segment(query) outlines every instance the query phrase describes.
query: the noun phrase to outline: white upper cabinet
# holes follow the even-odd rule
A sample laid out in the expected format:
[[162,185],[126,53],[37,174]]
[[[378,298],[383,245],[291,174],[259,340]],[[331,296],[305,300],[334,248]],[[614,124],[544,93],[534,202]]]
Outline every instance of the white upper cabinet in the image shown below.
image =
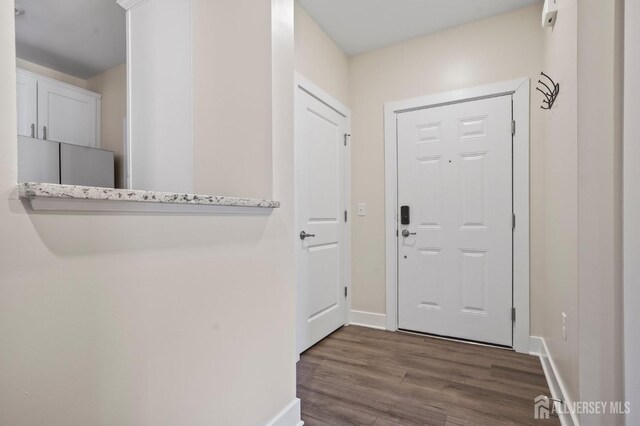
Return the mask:
[[37,79],[32,75],[24,73],[19,70],[17,74],[17,126],[18,136],[36,137],[37,117]]
[[40,80],[38,84],[38,138],[92,147],[99,147],[98,134],[97,128],[99,95],[76,89],[71,86],[62,85],[52,81]]
[[[101,95],[73,86],[21,70],[17,70],[18,112],[18,134],[47,140],[97,148],[100,148],[100,109]],[[34,131],[30,130],[34,124]]]

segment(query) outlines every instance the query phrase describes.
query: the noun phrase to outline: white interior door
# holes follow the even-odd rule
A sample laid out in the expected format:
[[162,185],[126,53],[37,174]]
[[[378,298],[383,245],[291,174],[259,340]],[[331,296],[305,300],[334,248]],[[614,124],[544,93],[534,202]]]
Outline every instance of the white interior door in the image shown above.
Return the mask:
[[298,353],[302,352],[346,323],[346,308],[344,250],[345,208],[345,147],[346,117],[300,88],[296,88],[295,108],[295,172],[297,233],[304,232],[311,235],[303,238],[297,234],[298,315]]
[[399,256],[398,319],[399,328],[508,346],[512,346],[512,127],[512,100],[510,95],[402,113],[398,115],[398,204],[409,208],[409,224],[403,224],[402,211],[399,216],[398,252]]
[[17,70],[17,127],[18,135],[36,138],[37,114],[37,79],[30,75],[24,73]]
[[96,97],[84,92],[70,87],[41,79],[38,84],[38,127],[37,132],[38,138],[92,147],[99,147],[97,138],[98,118],[98,102]]

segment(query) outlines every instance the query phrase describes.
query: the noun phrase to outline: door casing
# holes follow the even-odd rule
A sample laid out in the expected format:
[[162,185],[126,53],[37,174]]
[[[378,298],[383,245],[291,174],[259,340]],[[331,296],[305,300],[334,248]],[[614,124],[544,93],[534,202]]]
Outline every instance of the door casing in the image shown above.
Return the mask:
[[516,221],[513,237],[513,305],[516,311],[516,317],[513,323],[513,347],[517,352],[529,353],[530,330],[529,319],[529,189],[529,136],[530,82],[528,78],[504,82],[388,103],[384,104],[385,128],[385,226],[386,245],[385,249],[386,269],[386,329],[396,332],[398,323],[398,274],[397,217],[398,213],[397,190],[398,181],[397,158],[397,113],[506,95],[513,95],[513,116],[516,126],[513,141],[513,209]]
[[[347,221],[343,227],[344,255],[344,267],[345,285],[347,289],[347,294],[345,306],[345,325],[350,324],[351,300],[351,223],[352,219],[351,206],[351,111],[343,104],[297,72],[295,72],[295,80],[294,93],[296,98],[298,90],[302,90],[310,95],[314,97],[346,118],[346,132],[349,136],[345,148],[344,172],[345,186],[345,204],[348,214]],[[295,248],[296,258],[296,293],[299,294],[299,287],[300,283],[299,274],[299,266],[300,262],[299,253],[297,249],[299,242],[299,235],[295,232],[293,243]],[[296,350],[297,360],[299,360],[300,352],[298,348],[299,329],[303,325],[298,323],[298,315],[296,315]],[[297,209],[294,215],[295,219],[295,230],[299,233],[300,225]],[[301,302],[297,295],[296,302],[298,306]]]

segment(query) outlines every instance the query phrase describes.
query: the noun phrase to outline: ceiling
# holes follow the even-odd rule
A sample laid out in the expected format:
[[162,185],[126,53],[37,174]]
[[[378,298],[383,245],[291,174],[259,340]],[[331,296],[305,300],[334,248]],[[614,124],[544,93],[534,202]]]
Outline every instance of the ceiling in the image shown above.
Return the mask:
[[540,0],[296,0],[348,56],[356,55],[416,37],[510,11],[529,5],[542,2]]
[[84,79],[91,77],[126,61],[126,40],[125,11],[113,0],[16,0],[16,7],[25,11],[23,15],[16,16],[16,40],[17,56],[22,59]]

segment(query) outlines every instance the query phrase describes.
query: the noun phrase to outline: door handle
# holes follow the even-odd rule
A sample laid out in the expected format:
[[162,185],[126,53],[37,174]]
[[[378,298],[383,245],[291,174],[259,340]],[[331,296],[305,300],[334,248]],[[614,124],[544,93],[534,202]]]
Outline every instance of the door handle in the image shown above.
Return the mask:
[[305,240],[305,238],[315,237],[317,235],[313,234],[308,234],[304,231],[301,231],[300,234],[300,238],[301,240]]
[[406,238],[412,235],[416,235],[416,233],[414,232],[410,232],[409,230],[405,229],[402,232],[402,236]]

